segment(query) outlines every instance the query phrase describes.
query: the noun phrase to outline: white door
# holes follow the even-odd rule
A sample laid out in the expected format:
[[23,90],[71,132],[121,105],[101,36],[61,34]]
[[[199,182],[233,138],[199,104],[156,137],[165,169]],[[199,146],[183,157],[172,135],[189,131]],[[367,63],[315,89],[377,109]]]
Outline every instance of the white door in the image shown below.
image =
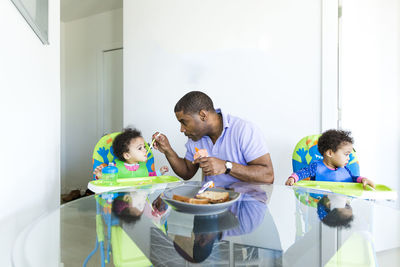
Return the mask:
[[102,126],[102,134],[104,134],[122,130],[123,126],[123,52],[122,48],[103,51],[103,83],[101,104],[102,110],[101,114],[102,114],[101,122]]

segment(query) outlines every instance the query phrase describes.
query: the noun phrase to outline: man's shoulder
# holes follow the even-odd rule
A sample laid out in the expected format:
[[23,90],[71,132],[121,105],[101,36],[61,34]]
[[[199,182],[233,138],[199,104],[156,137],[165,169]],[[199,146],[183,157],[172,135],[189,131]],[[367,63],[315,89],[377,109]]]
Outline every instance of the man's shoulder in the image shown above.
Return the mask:
[[255,127],[255,124],[250,121],[237,116],[235,116],[230,114],[226,114],[226,117],[228,121],[230,127],[243,127],[241,126]]

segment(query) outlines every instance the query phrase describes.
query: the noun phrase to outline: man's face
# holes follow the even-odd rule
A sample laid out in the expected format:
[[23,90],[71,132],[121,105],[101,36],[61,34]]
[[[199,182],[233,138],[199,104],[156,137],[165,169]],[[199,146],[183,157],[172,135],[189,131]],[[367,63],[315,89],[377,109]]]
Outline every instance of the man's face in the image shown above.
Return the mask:
[[206,125],[206,122],[202,120],[201,119],[199,114],[189,114],[182,112],[184,111],[180,111],[175,113],[177,119],[180,123],[181,127],[180,126],[180,131],[184,133],[184,135],[193,140],[193,141],[197,141],[201,139],[205,134],[204,130]]

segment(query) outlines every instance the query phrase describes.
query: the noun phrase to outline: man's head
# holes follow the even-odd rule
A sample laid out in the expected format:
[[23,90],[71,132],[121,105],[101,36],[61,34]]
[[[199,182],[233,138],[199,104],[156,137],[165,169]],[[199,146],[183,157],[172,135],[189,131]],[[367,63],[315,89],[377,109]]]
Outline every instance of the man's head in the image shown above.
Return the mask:
[[183,96],[176,104],[174,110],[176,116],[181,125],[181,131],[192,140],[196,141],[200,139],[209,132],[210,124],[210,114],[215,114],[215,111],[213,103],[210,97],[204,93],[199,91],[192,91]]
[[215,110],[213,104],[213,103],[210,97],[204,93],[199,91],[191,91],[183,96],[177,103],[175,106],[174,111],[176,113],[180,111],[181,111],[186,114],[194,114],[200,112],[200,110],[213,111]]

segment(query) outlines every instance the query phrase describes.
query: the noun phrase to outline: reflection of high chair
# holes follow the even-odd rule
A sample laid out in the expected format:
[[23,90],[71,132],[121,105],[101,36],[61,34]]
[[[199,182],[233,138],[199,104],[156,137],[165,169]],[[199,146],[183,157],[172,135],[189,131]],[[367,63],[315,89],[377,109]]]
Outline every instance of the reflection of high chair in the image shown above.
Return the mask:
[[[111,162],[118,160],[115,156],[113,152],[112,144],[114,139],[120,132],[116,132],[114,133],[108,134],[104,136],[99,140],[94,149],[92,158],[93,168],[94,172],[95,168],[101,165],[106,166]],[[155,172],[154,159],[153,153],[150,149],[147,159],[146,166],[150,176],[154,176]],[[145,145],[146,149],[148,149],[148,145],[146,142]],[[97,179],[95,175],[93,175],[93,180]]]
[[[100,246],[101,267],[103,267],[110,262],[111,251],[114,265],[118,267],[151,266],[152,264],[139,248],[119,225],[119,219],[112,214],[111,209],[113,200],[120,194],[116,193],[105,193],[100,195],[95,195],[96,203],[96,232],[97,236],[95,249],[91,252],[85,260],[83,266],[85,267],[90,259],[96,252]],[[107,227],[107,234],[104,233],[104,223]]]
[[[292,158],[292,162],[293,172],[296,172],[301,169],[307,167],[311,163],[317,161],[321,161],[324,157],[319,153],[317,144],[319,138],[321,134],[315,135],[310,135],[303,138],[298,142],[293,152]],[[350,159],[347,167],[349,168],[353,175],[358,176],[360,175],[359,165],[355,150],[353,148],[353,152],[349,155]]]

